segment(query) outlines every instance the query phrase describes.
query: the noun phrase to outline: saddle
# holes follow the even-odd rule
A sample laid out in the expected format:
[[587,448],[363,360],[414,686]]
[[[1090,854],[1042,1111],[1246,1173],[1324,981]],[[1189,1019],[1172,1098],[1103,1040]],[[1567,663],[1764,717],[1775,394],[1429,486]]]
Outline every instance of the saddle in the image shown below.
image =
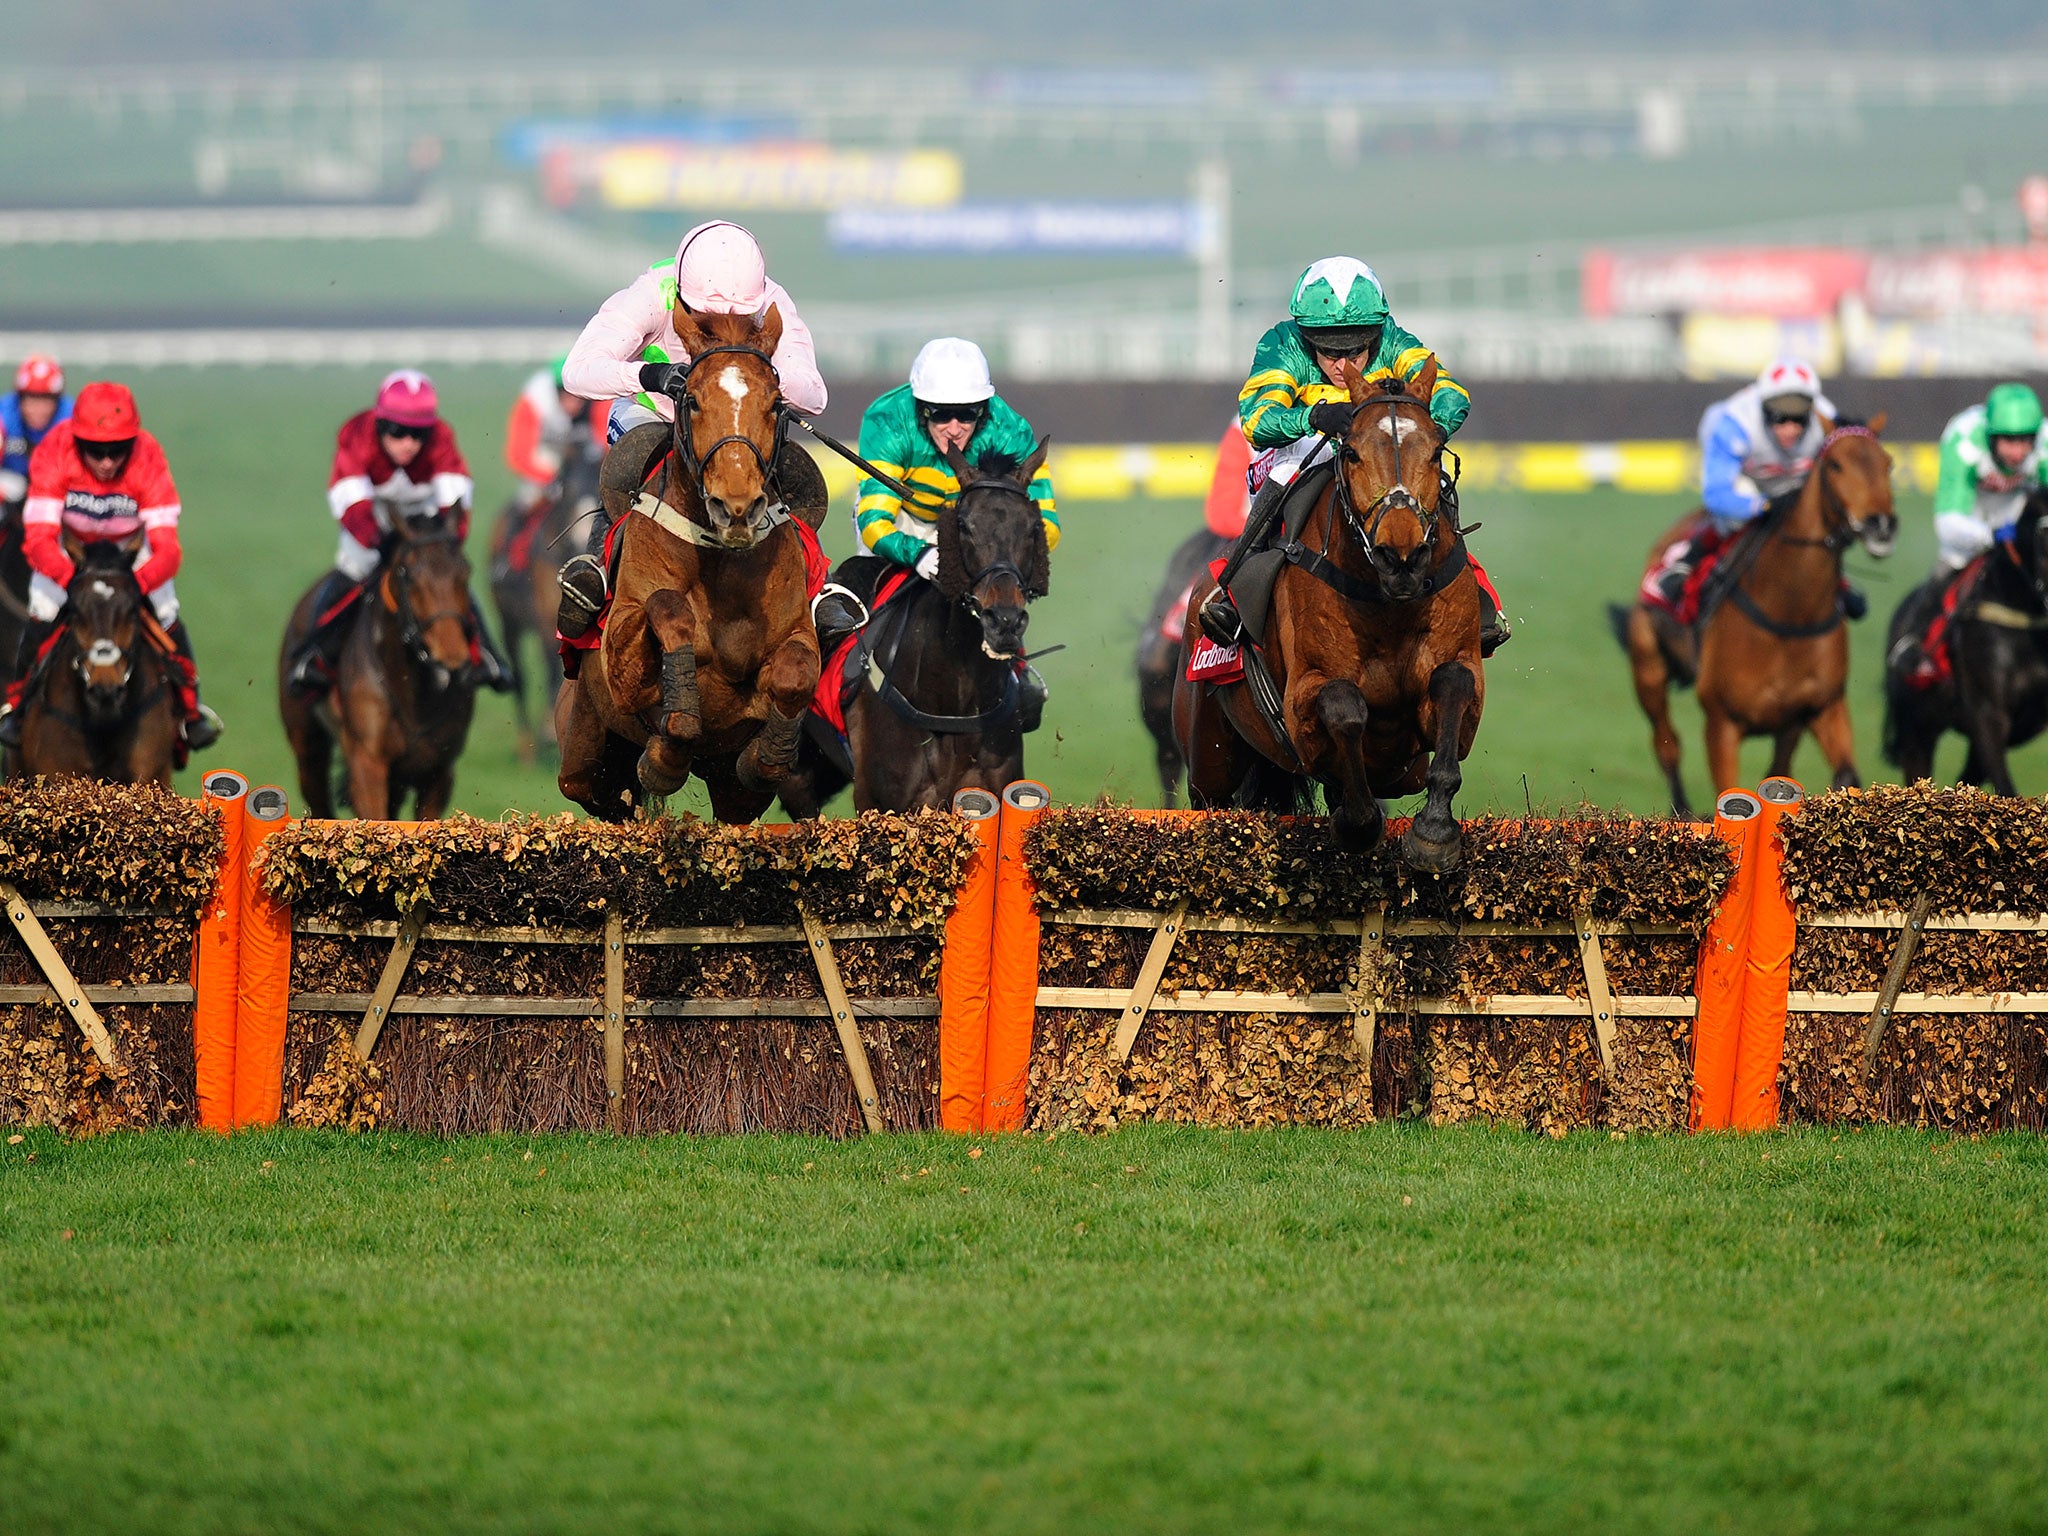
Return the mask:
[[[1335,466],[1326,461],[1301,472],[1285,489],[1279,513],[1260,549],[1241,561],[1229,592],[1247,634],[1254,644],[1262,643],[1278,573],[1289,561],[1287,546],[1297,543],[1309,517],[1321,495],[1334,478]],[[1220,561],[1212,567],[1211,575],[1220,573]]]

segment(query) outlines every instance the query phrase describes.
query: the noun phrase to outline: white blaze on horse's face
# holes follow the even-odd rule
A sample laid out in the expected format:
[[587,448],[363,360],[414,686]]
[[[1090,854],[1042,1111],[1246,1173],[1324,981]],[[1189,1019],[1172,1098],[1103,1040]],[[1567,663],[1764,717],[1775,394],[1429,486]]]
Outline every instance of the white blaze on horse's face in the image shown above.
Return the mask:
[[91,585],[91,590],[94,595],[104,600],[111,600],[115,594],[115,590],[112,584],[102,579],[95,578]]
[[1419,424],[1409,420],[1391,410],[1384,413],[1379,422],[1379,431],[1392,438],[1396,446],[1405,446],[1406,440],[1420,430]]
[[744,403],[750,392],[749,387],[738,366],[729,364],[718,375],[717,383],[737,407]]

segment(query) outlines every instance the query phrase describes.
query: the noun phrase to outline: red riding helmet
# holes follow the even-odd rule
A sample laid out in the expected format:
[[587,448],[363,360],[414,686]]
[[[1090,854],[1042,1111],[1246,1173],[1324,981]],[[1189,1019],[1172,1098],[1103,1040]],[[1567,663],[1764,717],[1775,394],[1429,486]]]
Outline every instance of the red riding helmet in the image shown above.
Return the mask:
[[64,377],[60,364],[54,358],[44,354],[31,354],[20,365],[15,376],[14,387],[17,393],[33,394],[62,395],[64,388]]
[[81,390],[74,405],[72,422],[75,437],[90,442],[117,442],[134,439],[140,428],[139,412],[131,391],[123,384],[102,381],[89,384]]
[[380,386],[373,411],[377,419],[415,428],[432,428],[438,421],[438,402],[435,386],[424,373],[411,369],[400,369],[388,375]]

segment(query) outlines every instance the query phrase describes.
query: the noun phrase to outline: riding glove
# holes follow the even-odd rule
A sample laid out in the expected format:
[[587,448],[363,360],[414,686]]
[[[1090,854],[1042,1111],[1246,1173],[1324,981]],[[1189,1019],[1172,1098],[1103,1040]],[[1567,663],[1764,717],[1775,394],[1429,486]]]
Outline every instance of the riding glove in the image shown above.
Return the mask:
[[1357,407],[1349,402],[1325,402],[1311,407],[1308,418],[1310,427],[1318,433],[1340,440],[1347,436]]
[[638,379],[642,390],[650,394],[670,395],[673,389],[680,387],[687,378],[689,370],[684,365],[654,362],[643,364],[639,371]]
[[915,564],[916,574],[927,580],[936,580],[939,563],[939,556],[936,547],[929,547],[921,554]]

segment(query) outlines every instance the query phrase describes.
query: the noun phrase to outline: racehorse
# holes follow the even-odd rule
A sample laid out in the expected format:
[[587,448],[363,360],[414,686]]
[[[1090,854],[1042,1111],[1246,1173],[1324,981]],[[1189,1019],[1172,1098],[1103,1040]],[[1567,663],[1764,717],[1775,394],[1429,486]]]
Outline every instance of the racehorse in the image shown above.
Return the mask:
[[66,532],[63,544],[77,567],[68,586],[61,632],[40,663],[40,676],[23,702],[22,745],[13,756],[9,777],[69,775],[122,783],[156,782],[168,788],[179,757],[179,726],[167,659],[171,646],[136,582],[133,564],[143,536],[85,543]]
[[[1341,374],[1356,409],[1330,477],[1285,548],[1260,649],[1241,645],[1248,668],[1265,667],[1279,703],[1273,723],[1251,695],[1256,677],[1222,684],[1179,677],[1174,704],[1174,726],[1196,806],[1222,806],[1235,800],[1261,809],[1294,810],[1320,782],[1330,803],[1340,843],[1357,850],[1376,846],[1386,831],[1381,798],[1427,791],[1427,801],[1401,841],[1409,865],[1436,874],[1457,867],[1463,839],[1451,808],[1483,708],[1484,684],[1479,652],[1480,600],[1457,523],[1440,505],[1445,437],[1427,410],[1438,369],[1432,356],[1416,379],[1366,383],[1350,361]],[[1191,594],[1183,624],[1183,650],[1191,655],[1202,634],[1195,615],[1215,582],[1204,578]]]
[[394,547],[375,578],[361,589],[353,625],[337,663],[335,687],[324,698],[306,699],[289,685],[292,659],[311,628],[317,585],[300,599],[288,622],[279,659],[280,710],[310,817],[333,816],[332,752],[340,742],[349,803],[360,818],[382,820],[396,816],[410,793],[418,820],[438,819],[452,796],[455,762],[465,745],[480,676],[474,663],[469,564],[455,531],[431,517],[397,522]]
[[995,793],[1024,776],[1019,677],[1029,603],[1049,590],[1049,553],[1043,518],[1027,489],[1047,457],[1048,438],[1023,463],[998,455],[970,467],[957,449],[946,455],[962,491],[937,517],[938,568],[934,581],[910,579],[853,643],[846,670],[864,681],[845,708],[850,778],[809,733],[804,740],[797,770],[780,793],[792,817],[807,819],[850,782],[857,811],[945,808],[959,789],[975,787]]
[[2048,490],[2036,490],[2027,498],[2010,543],[2000,543],[1954,579],[1954,599],[1943,636],[1950,660],[1948,675],[1922,688],[1906,675],[1903,640],[1917,639],[1948,597],[1949,583],[1934,581],[1908,595],[1894,615],[1889,631],[1884,751],[1909,783],[1931,776],[1936,745],[1945,730],[1959,731],[1970,745],[1958,782],[1990,785],[1998,795],[2017,795],[2008,760],[2008,748],[2031,741],[2048,727],[2048,528]]
[[0,510],[0,688],[11,683],[22,631],[29,618],[27,599],[31,580],[31,571],[25,553],[21,503],[10,503]]
[[[771,360],[783,327],[774,305],[763,317],[674,313],[674,325],[691,361],[678,390],[677,418],[657,474],[614,529],[618,571],[600,645],[583,656],[576,680],[557,701],[561,792],[597,817],[623,820],[642,799],[651,808],[695,774],[706,783],[719,821],[750,822],[766,810],[795,765],[803,723],[821,668],[810,616],[806,545],[785,508],[770,468],[781,448],[778,377]],[[612,449],[614,456],[630,447],[631,433]]]
[[[1878,439],[1886,418],[1881,412],[1866,425],[1844,417],[1830,429],[1802,486],[1773,503],[1720,558],[1693,635],[1639,598],[1631,611],[1612,610],[1616,631],[1629,655],[1637,699],[1652,725],[1652,748],[1668,779],[1675,816],[1692,815],[1679,768],[1680,745],[1670,719],[1668,692],[1673,682],[1696,676],[1710,772],[1720,790],[1738,785],[1740,741],[1761,734],[1775,738],[1772,775],[1788,774],[1800,736],[1810,730],[1833,771],[1833,788],[1859,785],[1846,693],[1848,640],[1842,604],[1842,562],[1845,549],[1858,542],[1876,559],[1889,555],[1897,530],[1890,478],[1891,458]],[[1691,521],[1690,515],[1654,546],[1645,571],[1653,570]]]
[[1174,807],[1185,766],[1173,730],[1173,701],[1176,681],[1182,662],[1181,623],[1188,594],[1214,561],[1225,557],[1234,540],[1205,528],[1192,533],[1171,553],[1166,569],[1140,632],[1135,662],[1141,718],[1155,745],[1155,762],[1160,781],[1163,806]]
[[553,481],[535,504],[522,509],[515,500],[507,502],[494,529],[490,570],[491,590],[512,671],[512,695],[522,761],[533,761],[537,743],[527,710],[524,650],[527,635],[535,638],[542,658],[544,705],[540,712],[542,734],[552,742],[554,706],[563,681],[553,653],[560,598],[560,551],[581,549],[586,536],[587,520],[599,510],[599,473],[604,451],[587,430],[576,431]]

